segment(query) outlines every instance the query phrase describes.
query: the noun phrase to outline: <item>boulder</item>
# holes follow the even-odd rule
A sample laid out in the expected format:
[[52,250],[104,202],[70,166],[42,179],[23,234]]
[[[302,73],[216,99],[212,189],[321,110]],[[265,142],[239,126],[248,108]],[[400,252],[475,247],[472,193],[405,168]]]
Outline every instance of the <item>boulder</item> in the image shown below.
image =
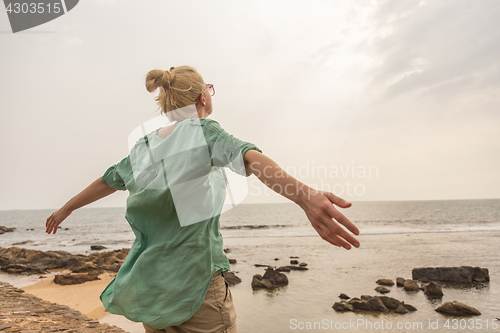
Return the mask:
[[448,267],[426,268],[416,268],[412,270],[412,276],[413,280],[425,281],[444,282],[444,283],[468,285],[475,283],[480,283],[489,282],[489,271],[485,268],[466,266],[462,266],[460,267]]
[[299,263],[299,266],[302,267],[306,267],[307,265],[307,263],[303,262]]
[[7,232],[14,232],[12,231],[16,230],[16,228],[10,227],[0,226],[0,234],[3,234]]
[[307,267],[299,266],[293,266],[289,265],[287,266],[282,266],[277,269],[279,271],[288,271],[292,270],[299,271],[304,271],[309,269]]
[[384,304],[380,298],[378,297],[373,297],[367,301],[370,305],[371,307],[371,311],[377,311],[384,312],[388,312],[389,310]]
[[264,276],[257,274],[253,276],[252,283],[252,288],[256,289],[257,288],[264,288],[269,289],[285,285],[288,285],[288,279],[286,275],[280,272],[276,271],[271,267],[268,267],[265,272]]
[[396,299],[386,296],[379,296],[379,297],[385,306],[389,309],[396,310],[399,306],[403,304],[402,302]]
[[350,297],[343,293],[342,292],[339,296],[339,298],[343,300],[347,300],[351,298]]
[[404,304],[403,302],[404,307],[409,311],[412,312],[417,311],[417,309],[411,305],[409,304]]
[[404,285],[405,279],[401,277],[398,277],[396,280],[396,285],[399,287],[403,287]]
[[8,264],[1,267],[1,270],[7,273],[12,274],[45,274],[48,273],[44,270],[40,268],[31,265],[17,264]]
[[228,258],[229,263],[232,264],[236,264],[237,262],[237,260],[235,259],[230,259]]
[[236,276],[234,272],[226,272],[222,274],[225,280],[228,284],[229,286],[233,286],[242,282],[240,278]]
[[403,287],[405,291],[408,291],[412,292],[419,291],[420,289],[419,285],[413,280],[405,280],[404,286]]
[[395,283],[390,279],[380,279],[375,282],[378,284],[384,286],[393,286]]
[[375,288],[375,291],[380,292],[378,293],[384,294],[388,293],[391,291],[387,288],[382,286],[378,286],[380,287]]
[[99,280],[99,277],[97,275],[85,274],[69,274],[59,275],[61,274],[54,276],[54,283],[62,285],[68,285],[81,284],[85,282],[96,280]]
[[432,282],[430,282],[425,284],[421,287],[427,297],[433,299],[439,299],[443,297],[442,286],[439,284]]
[[396,313],[401,314],[405,314],[409,312],[409,310],[402,304],[400,304],[395,310]]
[[100,245],[92,245],[90,246],[91,250],[95,251],[99,251],[105,249],[107,249],[107,247]]
[[335,304],[334,302],[333,308],[334,310],[339,312],[354,311],[354,309],[353,305],[350,304],[345,302],[336,302]]
[[446,302],[439,307],[434,311],[441,313],[456,316],[462,316],[481,315],[481,313],[476,309],[470,306],[469,306],[457,301],[452,301],[454,302]]
[[294,265],[299,264],[298,260],[290,260],[290,264]]
[[355,310],[358,310],[371,311],[371,306],[368,302],[367,300],[362,300],[354,298],[350,300],[349,301],[348,303],[352,305]]

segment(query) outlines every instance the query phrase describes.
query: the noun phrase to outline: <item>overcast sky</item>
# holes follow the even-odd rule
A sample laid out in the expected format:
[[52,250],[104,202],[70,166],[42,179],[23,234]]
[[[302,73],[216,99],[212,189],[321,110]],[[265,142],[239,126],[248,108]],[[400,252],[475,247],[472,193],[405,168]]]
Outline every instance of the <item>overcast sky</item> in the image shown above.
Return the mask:
[[[304,182],[329,190],[352,201],[373,200],[414,200],[500,198],[500,22],[500,2],[496,0],[372,1],[176,1],[82,0],[74,9],[54,21],[20,33],[12,34],[5,10],[0,11],[0,126],[1,176],[0,209],[52,209],[60,206],[128,154],[127,139],[131,130],[159,114],[153,97],[144,87],[144,77],[150,69],[187,65],[196,67],[207,82],[215,84],[214,111],[210,118],[217,120],[226,131],[243,140],[255,143],[265,153]],[[255,177],[250,177],[248,202],[276,202],[281,198],[266,193]],[[126,192],[102,200],[93,206],[125,206]]]

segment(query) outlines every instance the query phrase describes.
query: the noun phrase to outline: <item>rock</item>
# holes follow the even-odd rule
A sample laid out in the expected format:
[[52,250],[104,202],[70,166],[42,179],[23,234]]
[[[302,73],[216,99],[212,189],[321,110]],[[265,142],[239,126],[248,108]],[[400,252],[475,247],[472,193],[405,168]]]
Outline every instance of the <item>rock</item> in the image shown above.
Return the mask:
[[237,260],[235,259],[230,259],[228,258],[229,263],[232,264],[236,264],[237,262]]
[[54,277],[54,283],[62,285],[69,285],[80,284],[86,282],[95,280],[99,280],[99,279],[96,275],[84,274],[67,274],[63,275],[59,274]]
[[242,282],[240,278],[236,276],[234,272],[226,272],[224,273],[223,274],[224,278],[228,284],[229,286],[233,286]]
[[375,288],[375,291],[380,292],[378,293],[384,294],[388,293],[391,291],[387,288],[382,286],[378,286],[380,287]]
[[280,260],[279,258],[274,258],[275,261]]
[[443,297],[443,294],[441,285],[433,282],[423,284],[422,289],[423,291],[426,296],[432,299],[439,299]]
[[227,253],[231,252],[229,248],[225,248],[222,250],[226,253]]
[[300,257],[296,256],[290,256],[290,259],[297,259]]
[[405,279],[401,277],[398,277],[396,280],[396,285],[399,287],[403,287],[404,285]]
[[378,284],[384,286],[393,286],[394,284],[394,282],[390,279],[380,279],[375,282]]
[[349,301],[348,303],[352,305],[354,309],[358,310],[371,311],[371,306],[368,302],[367,300],[354,299],[354,298],[350,300]]
[[389,309],[396,310],[399,306],[403,304],[402,302],[396,299],[386,296],[381,296],[379,297],[385,306]]
[[480,283],[489,282],[489,271],[485,268],[466,266],[459,267],[449,267],[427,268],[416,268],[412,270],[412,276],[413,280],[418,280],[423,281],[426,279],[430,281],[454,284],[462,284],[469,285],[475,283]]
[[404,304],[403,302],[404,307],[409,311],[412,312],[417,311],[417,309],[411,305],[409,304]]
[[16,228],[10,227],[0,226],[0,234],[3,234],[7,232],[14,232],[12,231],[16,230]]
[[107,249],[107,247],[100,245],[92,245],[90,246],[91,250],[95,251],[99,251],[105,249]]
[[455,316],[462,316],[481,315],[481,313],[476,309],[470,306],[469,306],[457,301],[452,301],[454,302],[446,302],[436,309],[437,312]]
[[291,270],[285,266],[281,267],[280,267],[276,269],[276,271],[281,272],[290,272]]
[[1,270],[7,273],[12,274],[46,274],[47,272],[43,269],[31,265],[17,264],[8,264],[1,267]]
[[303,262],[299,263],[299,266],[302,267],[306,267],[307,265],[307,263]]
[[291,259],[290,264],[294,265],[299,264],[298,260],[292,260]]
[[409,310],[402,304],[400,304],[395,310],[396,313],[401,314],[405,314],[409,312]]
[[343,293],[342,292],[339,296],[339,298],[343,300],[347,300],[351,298],[350,297]]
[[387,312],[390,310],[387,308],[379,297],[374,297],[366,301],[369,303],[371,307],[371,311],[374,311]]
[[420,289],[419,285],[415,281],[411,280],[405,280],[404,286],[403,286],[405,291],[409,291],[413,292],[421,290]]
[[333,308],[334,310],[339,312],[354,311],[354,307],[350,304],[345,302],[336,302],[335,304],[334,302]]
[[304,271],[309,269],[307,267],[295,266],[287,265],[289,266],[282,266],[277,269],[277,270],[282,271],[287,271],[285,270],[291,271],[289,270]]
[[253,276],[252,283],[252,288],[264,288],[268,289],[277,287],[285,285],[288,285],[288,279],[286,275],[277,271],[275,271],[272,267],[268,267],[265,272],[264,276],[257,274]]
[[262,264],[254,264],[255,267],[271,267],[273,266]]
[[16,247],[0,248],[0,265],[4,271],[7,271],[7,266],[12,264],[29,266],[37,269],[24,270],[28,274],[34,274],[45,273],[46,270],[55,269],[68,269],[75,273],[80,273],[93,271],[100,272],[107,270],[117,272],[126,257],[128,253],[129,249],[125,249],[106,252],[96,252],[88,256],[84,255],[76,255],[63,251],[45,251],[33,250]]

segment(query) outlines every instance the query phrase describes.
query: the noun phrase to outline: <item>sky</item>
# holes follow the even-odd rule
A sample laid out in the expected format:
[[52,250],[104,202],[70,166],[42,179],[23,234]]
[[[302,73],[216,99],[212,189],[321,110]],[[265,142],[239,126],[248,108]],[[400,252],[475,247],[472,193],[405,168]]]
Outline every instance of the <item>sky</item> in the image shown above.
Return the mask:
[[[146,92],[144,81],[147,71],[185,65],[194,66],[216,90],[212,119],[217,120],[225,130],[239,139],[253,143],[295,177],[313,187],[332,192],[350,201],[431,200],[500,198],[500,22],[500,4],[497,0],[371,1],[296,1],[292,0],[274,1],[177,1],[81,0],[75,8],[56,20],[13,35],[4,7],[0,11],[0,124],[1,177],[0,209],[57,209],[128,154],[127,138],[133,129],[159,114],[153,93]],[[271,203],[287,201],[267,189],[253,176],[248,178],[248,196],[243,203]],[[124,206],[127,194],[121,191],[96,203],[92,207]]]

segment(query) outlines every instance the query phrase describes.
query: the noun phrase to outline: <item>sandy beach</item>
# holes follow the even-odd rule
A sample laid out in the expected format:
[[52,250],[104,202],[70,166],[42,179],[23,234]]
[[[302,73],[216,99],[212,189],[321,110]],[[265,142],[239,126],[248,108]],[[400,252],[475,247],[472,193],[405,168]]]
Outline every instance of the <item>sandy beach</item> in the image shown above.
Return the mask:
[[59,304],[66,305],[73,309],[77,310],[82,313],[95,320],[101,320],[107,313],[99,298],[101,293],[110,281],[114,278],[114,274],[108,273],[104,273],[99,276],[100,280],[92,281],[76,285],[59,285],[53,282],[54,276],[42,280],[39,282],[21,289],[29,293],[45,300]]

